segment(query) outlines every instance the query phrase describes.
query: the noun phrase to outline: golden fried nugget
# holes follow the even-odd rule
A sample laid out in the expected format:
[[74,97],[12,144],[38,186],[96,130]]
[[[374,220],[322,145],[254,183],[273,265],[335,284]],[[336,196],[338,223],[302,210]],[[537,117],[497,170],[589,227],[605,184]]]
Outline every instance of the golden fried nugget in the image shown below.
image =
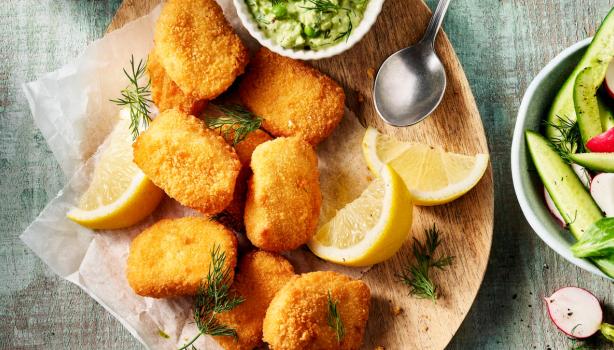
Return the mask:
[[195,97],[184,94],[180,88],[175,83],[167,74],[160,62],[154,48],[149,55],[147,63],[147,68],[151,83],[151,96],[154,103],[160,112],[164,111],[171,108],[175,108],[187,114],[194,115],[198,115],[206,105],[206,100],[199,99]]
[[262,343],[262,326],[264,317],[270,302],[274,296],[294,275],[293,267],[288,261],[279,255],[262,251],[248,253],[242,258],[233,285],[233,289],[246,300],[229,312],[221,313],[216,317],[220,322],[236,330],[238,338],[226,337],[215,337],[216,341],[226,350],[251,350]]
[[264,250],[279,252],[295,249],[310,240],[315,233],[319,216],[322,198],[319,185],[319,172],[317,166],[318,162],[316,154],[311,145],[297,137],[275,139],[257,146],[252,156],[251,166],[253,175],[249,182],[244,217],[247,236],[254,245]]
[[129,256],[127,262],[127,278],[130,285],[137,295],[161,298],[196,294],[199,285],[206,278],[209,268],[214,247],[218,247],[225,255],[225,261],[224,266],[232,271],[236,265],[237,247],[237,241],[235,235],[219,223],[202,217],[186,217],[178,219],[163,219],[139,234],[131,243]]
[[[258,145],[272,139],[266,132],[259,129],[249,133],[242,141],[233,146],[239,159],[243,166],[238,175],[232,201],[225,210],[233,218],[232,227],[238,228],[242,231],[244,230],[243,219],[244,210],[247,193],[247,183],[252,173],[249,167],[253,151]],[[231,144],[235,134],[231,132],[226,137],[227,141]]]
[[225,18],[221,8],[214,0],[169,0],[164,6],[155,27],[154,38],[157,53],[161,62],[170,78],[179,86],[184,93],[202,99],[210,100],[224,92],[233,82],[238,75],[242,74],[248,61],[248,51]]
[[262,130],[258,129],[251,132],[246,136],[244,140],[234,145],[234,147],[239,159],[243,165],[249,167],[251,161],[252,155],[257,146],[267,141],[273,140],[271,136]]
[[330,135],[343,117],[345,95],[343,89],[331,78],[304,63],[284,57],[262,48],[255,55],[239,88],[241,99],[248,109],[264,119],[262,124],[263,128],[275,136],[300,136],[311,144],[315,145]]
[[226,143],[224,139],[214,131],[207,128],[204,122],[195,117],[170,109],[157,116],[151,124],[137,139],[133,146],[135,162],[150,179],[170,196],[184,205],[198,210],[206,214],[214,214],[223,210],[232,200],[235,184],[241,165],[233,148]]
[[229,205],[225,208],[224,212],[228,214],[223,216],[220,221],[228,227],[240,232],[245,232],[244,220],[243,218],[246,199],[247,195],[248,181],[251,175],[251,171],[249,167],[243,166],[239,172],[235,185],[235,188],[232,199]]
[[[369,313],[370,291],[365,283],[335,272],[325,272],[321,271],[304,274],[294,278],[283,287],[274,297],[267,310],[263,325],[263,340],[269,344],[271,349],[282,350],[319,349],[317,350],[334,349],[349,350],[358,349],[361,345]],[[336,331],[328,325],[328,293],[336,305],[345,333],[342,339],[338,343]]]

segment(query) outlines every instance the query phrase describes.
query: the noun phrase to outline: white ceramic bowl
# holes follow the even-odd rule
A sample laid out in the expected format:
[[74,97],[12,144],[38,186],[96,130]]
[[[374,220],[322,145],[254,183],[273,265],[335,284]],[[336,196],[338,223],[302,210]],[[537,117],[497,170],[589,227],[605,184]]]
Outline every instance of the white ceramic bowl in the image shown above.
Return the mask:
[[524,133],[526,129],[541,130],[543,121],[548,112],[557,92],[578,63],[592,39],[588,38],[571,46],[563,51],[547,64],[532,81],[524,95],[517,117],[511,148],[511,166],[514,189],[523,213],[530,225],[541,239],[551,248],[564,258],[575,265],[602,277],[610,279],[596,267],[586,260],[574,257],[570,250],[574,240],[571,234],[560,226],[547,209],[543,195],[543,185],[536,172],[526,146]]
[[362,19],[358,26],[354,28],[346,41],[341,41],[325,49],[319,50],[301,50],[287,49],[267,38],[259,28],[257,23],[250,12],[245,0],[233,0],[238,15],[243,25],[248,31],[261,45],[266,47],[270,50],[281,55],[295,59],[306,60],[314,60],[331,57],[339,54],[349,49],[364,37],[375,22],[383,6],[384,0],[369,0]]

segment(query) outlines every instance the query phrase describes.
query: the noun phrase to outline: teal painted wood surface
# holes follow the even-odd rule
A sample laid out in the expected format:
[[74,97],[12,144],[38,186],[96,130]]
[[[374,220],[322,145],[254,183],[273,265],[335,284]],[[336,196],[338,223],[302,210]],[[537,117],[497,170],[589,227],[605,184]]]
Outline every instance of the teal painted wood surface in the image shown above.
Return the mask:
[[[599,21],[614,4],[614,0],[457,0],[452,3],[444,25],[465,70],[480,110],[491,148],[495,182],[495,230],[490,262],[481,290],[468,316],[448,349],[571,349],[572,342],[556,330],[548,320],[542,304],[542,297],[565,285],[577,285],[593,291],[606,303],[610,323],[614,321],[614,284],[593,276],[572,266],[543,244],[524,220],[513,191],[510,173],[509,150],[516,112],[525,89],[540,69],[561,50],[582,38],[592,35]],[[34,126],[20,85],[60,66],[79,54],[88,43],[102,35],[121,1],[8,0],[0,2],[0,342],[0,349],[138,349],[142,348],[118,322],[75,286],[58,278],[17,239],[19,235],[66,181],[41,135]],[[593,349],[614,349],[598,339],[587,344]],[[432,8],[437,0],[428,0]]]

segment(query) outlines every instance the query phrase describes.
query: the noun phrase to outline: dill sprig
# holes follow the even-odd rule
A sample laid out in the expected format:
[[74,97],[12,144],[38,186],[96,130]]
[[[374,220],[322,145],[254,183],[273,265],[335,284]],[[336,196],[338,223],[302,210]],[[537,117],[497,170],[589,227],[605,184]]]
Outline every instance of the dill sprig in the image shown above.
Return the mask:
[[134,57],[131,55],[130,64],[130,73],[124,67],[123,71],[130,83],[128,86],[121,91],[121,97],[116,99],[111,99],[110,101],[120,106],[128,106],[130,114],[130,129],[134,140],[138,137],[140,128],[145,129],[151,120],[149,107],[152,102],[150,98],[151,94],[150,85],[151,87],[151,80],[147,78],[147,82],[144,86],[139,82],[144,76],[147,63],[142,60],[135,67]]
[[312,10],[324,13],[336,13],[340,10],[349,10],[342,7],[335,3],[330,0],[305,0],[314,6],[306,6],[301,6],[303,9]]
[[195,297],[193,308],[194,319],[199,332],[192,340],[178,350],[184,350],[190,347],[194,348],[193,344],[201,335],[205,334],[213,336],[228,336],[237,337],[236,330],[221,323],[216,318],[217,314],[229,311],[243,302],[244,298],[230,292],[230,279],[231,269],[225,266],[226,256],[218,244],[212,248],[211,255],[211,261],[206,279],[202,282]]
[[566,162],[571,163],[570,155],[576,152],[582,152],[584,148],[580,132],[579,126],[577,122],[566,117],[557,116],[558,122],[553,122],[545,121],[544,124],[554,128],[557,130],[559,135],[551,138],[552,145],[554,146],[554,149]]
[[335,332],[337,338],[337,342],[340,344],[345,334],[344,326],[337,308],[339,301],[337,300],[333,300],[331,296],[330,289],[327,296],[327,303],[328,307],[327,322],[328,326],[332,328]]
[[346,13],[348,20],[348,26],[346,30],[345,31],[340,33],[334,40],[335,41],[336,41],[343,38],[344,36],[345,38],[346,43],[353,29],[353,24],[349,12]]
[[262,122],[262,118],[255,116],[241,105],[217,105],[216,108],[223,114],[219,116],[210,116],[206,118],[207,126],[212,129],[219,129],[221,135],[228,141],[232,140],[232,144],[235,145],[244,140],[248,134],[260,128]]
[[396,273],[402,283],[410,287],[410,294],[419,298],[430,299],[434,301],[438,298],[438,288],[429,276],[429,268],[434,267],[442,270],[453,263],[454,256],[446,256],[435,259],[434,256],[435,251],[441,242],[438,230],[434,223],[433,227],[426,230],[426,242],[423,244],[414,238],[413,247],[413,254],[415,258],[415,264],[408,260],[401,273]]

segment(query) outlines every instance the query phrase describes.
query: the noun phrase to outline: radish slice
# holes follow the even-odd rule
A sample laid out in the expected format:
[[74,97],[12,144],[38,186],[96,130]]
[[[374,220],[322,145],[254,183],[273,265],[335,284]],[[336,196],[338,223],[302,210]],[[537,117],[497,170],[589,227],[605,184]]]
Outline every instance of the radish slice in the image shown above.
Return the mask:
[[566,224],[563,218],[558,209],[554,203],[546,188],[544,186],[544,196],[546,204],[548,208],[552,215],[556,218],[560,225],[564,228],[566,227]]
[[586,143],[586,147],[592,152],[603,153],[609,153],[614,152],[614,127],[605,132],[596,136],[592,138]]
[[610,97],[614,98],[614,60],[609,64],[605,79],[604,86],[610,96]]
[[549,315],[556,327],[569,336],[577,339],[587,338],[599,331],[603,318],[603,313],[598,299],[591,293],[584,289],[576,287],[565,287],[558,290],[551,296],[545,298],[545,300]]
[[580,180],[584,185],[587,189],[590,188],[591,181],[592,181],[591,177],[586,169],[578,164],[572,163],[571,166],[574,171]]
[[593,181],[591,183],[590,191],[591,195],[597,204],[606,215],[606,217],[614,217],[614,173],[601,173],[594,177]]

